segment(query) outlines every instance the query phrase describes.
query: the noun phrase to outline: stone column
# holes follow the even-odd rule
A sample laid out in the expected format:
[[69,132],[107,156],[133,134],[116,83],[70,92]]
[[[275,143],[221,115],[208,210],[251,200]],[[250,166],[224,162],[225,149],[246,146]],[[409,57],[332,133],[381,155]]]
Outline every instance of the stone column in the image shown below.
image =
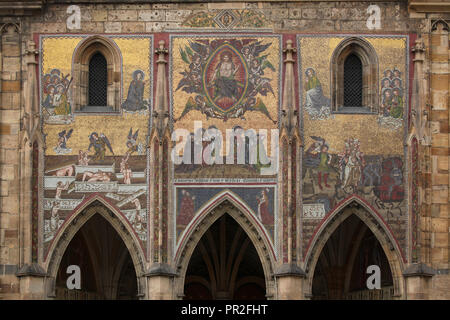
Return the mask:
[[[303,299],[303,283],[305,276],[304,271],[298,266],[300,253],[300,241],[299,237],[300,223],[300,162],[301,142],[298,124],[298,113],[296,107],[294,67],[295,60],[293,58],[293,54],[297,51],[293,46],[293,40],[286,40],[286,48],[282,51],[286,54],[285,65],[285,74],[283,90],[283,97],[281,121],[280,148],[281,172],[279,172],[279,191],[280,211],[282,218],[282,223],[281,242],[285,245],[282,245],[282,263],[278,268],[275,274],[277,286],[277,299]],[[283,142],[288,141],[287,145]]]
[[36,56],[38,52],[35,48],[35,41],[29,40],[25,52],[26,74],[24,89],[26,98],[24,102],[22,115],[20,141],[21,145],[20,156],[20,188],[21,192],[20,197],[20,231],[22,236],[21,247],[21,255],[23,259],[20,264],[20,268],[17,274],[20,280],[20,290],[22,299],[43,299],[45,290],[44,281],[46,274],[42,267],[38,263],[38,257],[33,257],[32,253],[33,249],[33,245],[38,246],[38,243],[33,243],[32,235],[33,233],[33,184],[32,186],[33,174],[38,174],[33,171],[33,143],[39,133],[39,118],[37,98],[36,61]]
[[147,279],[148,297],[151,300],[162,300],[174,298],[173,287],[173,280],[176,275],[169,263],[169,215],[168,216],[170,201],[169,197],[170,193],[168,187],[170,184],[172,163],[170,155],[171,135],[169,124],[169,111],[168,107],[166,65],[165,55],[169,52],[165,47],[165,40],[160,40],[158,49],[155,51],[158,56],[157,65],[157,75],[155,105],[153,115],[152,128],[150,138],[150,145],[152,164],[151,168],[154,172],[150,181],[150,199],[151,203],[150,210],[151,227],[150,238],[153,243],[150,251],[151,267],[146,275]]

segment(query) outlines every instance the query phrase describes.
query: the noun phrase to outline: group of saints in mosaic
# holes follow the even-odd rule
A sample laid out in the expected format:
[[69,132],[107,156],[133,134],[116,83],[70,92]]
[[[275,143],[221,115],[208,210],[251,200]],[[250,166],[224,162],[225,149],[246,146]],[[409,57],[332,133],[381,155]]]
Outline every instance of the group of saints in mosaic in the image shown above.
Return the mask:
[[[100,195],[119,210],[127,219],[145,247],[148,230],[148,156],[147,139],[150,131],[153,85],[153,36],[107,36],[117,47],[122,57],[122,94],[120,110],[111,114],[80,113],[73,109],[72,89],[73,85],[72,57],[78,45],[90,36],[41,36],[40,43],[43,55],[40,65],[41,112],[45,139],[44,200],[40,201],[44,218],[44,247],[46,251],[66,218],[81,204],[94,195]],[[343,200],[356,194],[383,216],[401,242],[404,235],[400,221],[405,219],[404,164],[403,138],[407,101],[407,36],[363,37],[374,49],[378,56],[379,66],[378,111],[370,114],[341,114],[332,112],[330,88],[330,61],[333,51],[346,36],[297,36],[297,70],[301,133],[304,144],[302,156],[302,199],[304,225],[316,225]],[[199,36],[171,35],[169,50],[169,80],[172,129],[188,129],[193,136],[193,121],[203,121],[202,135],[207,128],[216,128],[224,134],[227,129],[279,129],[283,68],[282,37],[275,35],[241,35],[232,37],[212,34]],[[190,222],[215,195],[227,190],[247,206],[265,228],[274,243],[277,220],[277,176],[260,176],[260,169],[267,164],[250,163],[247,155],[244,164],[228,164],[182,163],[174,166],[174,182],[183,181],[174,186],[174,216],[177,242]],[[264,183],[253,184],[236,182],[236,178],[261,179]],[[203,177],[212,181],[202,186],[192,183]],[[214,179],[228,177],[229,184],[214,184]],[[270,155],[272,146],[264,150],[258,147],[258,154]],[[222,157],[229,152],[223,142]],[[212,141],[205,141],[201,144],[205,147]]]

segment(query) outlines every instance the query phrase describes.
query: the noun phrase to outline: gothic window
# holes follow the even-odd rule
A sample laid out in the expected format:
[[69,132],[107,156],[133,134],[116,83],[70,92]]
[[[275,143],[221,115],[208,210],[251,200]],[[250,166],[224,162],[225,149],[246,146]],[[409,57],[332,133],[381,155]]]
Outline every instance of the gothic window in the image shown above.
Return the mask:
[[79,45],[74,54],[73,61],[73,79],[72,96],[75,112],[118,112],[120,108],[121,68],[121,56],[118,47],[110,39],[99,36],[94,36],[86,39]]
[[331,62],[331,80],[332,108],[333,112],[346,113],[376,113],[378,110],[378,59],[375,51],[371,45],[363,39],[355,37],[351,37],[344,40],[338,45],[333,54]]
[[346,59],[344,63],[344,106],[349,107],[362,107],[363,84],[362,65],[361,60],[354,54],[350,54]]
[[107,63],[105,57],[100,53],[95,53],[90,60],[89,65],[89,72],[88,103],[89,106],[107,106]]

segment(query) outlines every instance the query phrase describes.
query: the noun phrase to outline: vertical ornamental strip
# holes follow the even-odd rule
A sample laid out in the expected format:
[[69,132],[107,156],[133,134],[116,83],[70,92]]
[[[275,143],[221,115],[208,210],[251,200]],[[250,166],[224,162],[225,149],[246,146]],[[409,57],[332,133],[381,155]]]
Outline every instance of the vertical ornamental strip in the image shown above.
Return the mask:
[[303,285],[304,271],[298,266],[299,239],[299,231],[300,221],[299,208],[300,210],[299,201],[300,177],[299,173],[300,163],[299,151],[301,150],[301,140],[299,132],[298,112],[296,106],[294,66],[295,61],[292,55],[297,51],[293,46],[293,41],[289,39],[283,52],[286,54],[285,62],[285,73],[283,91],[283,98],[281,118],[281,130],[279,142],[281,146],[280,158],[281,160],[281,172],[279,175],[279,206],[282,219],[281,236],[281,262],[276,271],[275,275],[277,278],[277,299],[303,299],[303,294],[302,289]]
[[173,299],[173,279],[175,273],[169,263],[169,230],[170,226],[168,213],[170,204],[169,184],[171,175],[172,164],[170,155],[171,137],[171,130],[169,124],[169,111],[168,107],[166,66],[167,62],[164,56],[169,52],[165,46],[165,41],[161,40],[158,47],[155,52],[158,56],[157,65],[157,76],[155,102],[155,108],[153,112],[152,127],[150,138],[150,156],[151,162],[150,172],[152,172],[150,176],[150,238],[152,242],[151,247],[151,265],[148,274],[149,279],[148,290],[148,299]]

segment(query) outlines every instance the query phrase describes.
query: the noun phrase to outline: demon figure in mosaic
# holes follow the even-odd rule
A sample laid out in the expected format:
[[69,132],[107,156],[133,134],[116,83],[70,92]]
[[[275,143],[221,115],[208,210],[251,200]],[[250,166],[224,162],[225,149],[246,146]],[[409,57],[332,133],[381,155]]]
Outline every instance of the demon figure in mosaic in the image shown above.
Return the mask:
[[271,45],[271,43],[264,43],[255,39],[245,39],[241,40],[231,39],[219,39],[215,40],[203,40],[189,41],[189,45],[180,49],[180,54],[185,66],[185,70],[179,73],[183,76],[174,91],[180,90],[192,94],[188,99],[181,114],[176,121],[181,119],[192,110],[198,110],[208,118],[217,118],[225,121],[231,118],[245,119],[244,115],[248,111],[254,111],[261,112],[274,123],[276,123],[260,96],[276,95],[271,84],[271,78],[266,75],[268,70],[274,72],[275,68],[268,59],[268,54],[263,54]]

